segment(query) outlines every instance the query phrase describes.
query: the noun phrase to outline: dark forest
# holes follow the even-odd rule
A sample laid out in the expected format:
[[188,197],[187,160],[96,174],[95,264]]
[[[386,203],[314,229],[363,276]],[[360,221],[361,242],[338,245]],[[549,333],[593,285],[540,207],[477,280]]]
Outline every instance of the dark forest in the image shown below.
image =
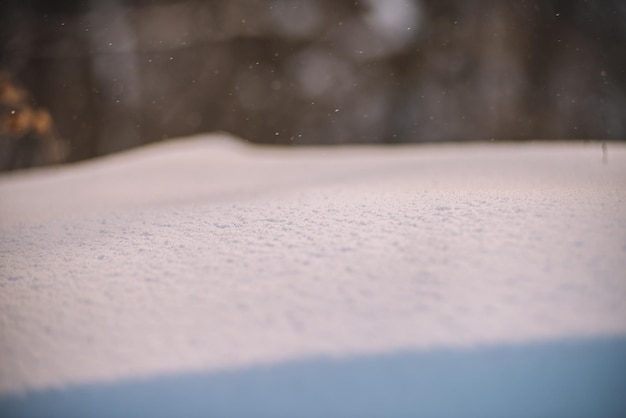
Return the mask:
[[626,23],[626,3],[618,0],[465,1],[461,0],[285,0],[251,1],[244,0],[182,1],[159,0],[51,1],[0,1],[0,95],[2,99],[0,154],[4,168],[17,168],[62,160],[77,161],[169,138],[213,131],[227,131],[253,142],[286,145],[413,142],[589,139],[620,140],[626,139]]

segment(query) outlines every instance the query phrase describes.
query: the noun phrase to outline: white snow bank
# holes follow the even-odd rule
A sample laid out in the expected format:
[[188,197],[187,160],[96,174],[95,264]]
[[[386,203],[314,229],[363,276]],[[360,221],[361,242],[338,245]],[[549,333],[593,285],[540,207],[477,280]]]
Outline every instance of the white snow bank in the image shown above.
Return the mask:
[[[603,164],[599,144],[464,145],[287,149],[249,146],[219,135],[168,142],[86,163],[0,176],[0,392],[14,401],[13,394],[107,382],[111,384],[192,373],[223,376],[248,370],[322,358],[349,361],[410,352],[423,359],[447,349],[483,353],[491,347],[520,347],[515,361],[524,362],[525,347],[550,342],[626,336],[626,145],[609,144],[608,164]],[[242,396],[236,384],[231,388],[237,416],[290,415],[305,408],[271,409],[281,404],[280,390],[252,389]],[[332,385],[334,380],[356,382],[355,367],[305,375],[307,391],[339,391],[347,402],[355,397],[348,387]],[[408,396],[402,410],[387,409],[370,398],[363,406],[379,412],[423,412],[429,415],[453,416],[441,409],[414,409],[428,404]],[[379,392],[398,376],[382,364],[375,373],[366,367],[365,379],[382,379],[367,390]],[[422,361],[406,360],[400,393],[418,384]],[[544,366],[533,367],[525,389],[531,389]],[[451,373],[442,361],[425,376]],[[268,372],[265,383],[290,386]],[[366,416],[358,407],[334,415]],[[437,396],[445,396],[446,384],[429,388]],[[624,360],[624,344],[612,360]],[[254,403],[261,394],[275,401]],[[470,382],[458,390],[465,394],[473,386]],[[292,399],[312,399],[291,393]],[[473,373],[460,376],[471,381]]]

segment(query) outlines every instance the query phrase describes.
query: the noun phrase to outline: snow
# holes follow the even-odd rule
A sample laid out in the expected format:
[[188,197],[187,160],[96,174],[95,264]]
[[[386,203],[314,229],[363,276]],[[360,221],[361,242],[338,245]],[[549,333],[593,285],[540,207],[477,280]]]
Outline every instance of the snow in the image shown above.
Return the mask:
[[599,143],[553,143],[283,148],[251,146],[220,133],[170,141],[85,163],[0,175],[0,416],[430,416],[453,417],[524,416],[626,416],[626,287],[626,144],[610,143],[605,164]]

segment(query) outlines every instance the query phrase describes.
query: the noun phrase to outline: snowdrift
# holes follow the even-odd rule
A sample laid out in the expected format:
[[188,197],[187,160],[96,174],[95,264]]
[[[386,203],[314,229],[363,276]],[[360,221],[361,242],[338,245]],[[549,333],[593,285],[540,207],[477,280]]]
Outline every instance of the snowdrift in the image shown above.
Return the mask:
[[0,416],[438,416],[442,417],[537,416],[624,416],[626,412],[626,233],[626,145],[610,143],[604,161],[600,143],[549,143],[285,149],[253,146],[219,134],[170,141],[85,163],[0,175]]

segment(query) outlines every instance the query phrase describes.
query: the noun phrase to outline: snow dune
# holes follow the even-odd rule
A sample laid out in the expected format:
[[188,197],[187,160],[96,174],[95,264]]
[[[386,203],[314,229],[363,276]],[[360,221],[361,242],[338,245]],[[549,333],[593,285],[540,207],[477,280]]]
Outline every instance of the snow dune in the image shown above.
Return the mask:
[[285,149],[251,146],[219,134],[170,141],[90,162],[0,176],[0,416],[430,416],[453,417],[526,416],[626,416],[626,411],[626,303],[626,144],[610,143],[605,165],[599,143],[551,143]]

